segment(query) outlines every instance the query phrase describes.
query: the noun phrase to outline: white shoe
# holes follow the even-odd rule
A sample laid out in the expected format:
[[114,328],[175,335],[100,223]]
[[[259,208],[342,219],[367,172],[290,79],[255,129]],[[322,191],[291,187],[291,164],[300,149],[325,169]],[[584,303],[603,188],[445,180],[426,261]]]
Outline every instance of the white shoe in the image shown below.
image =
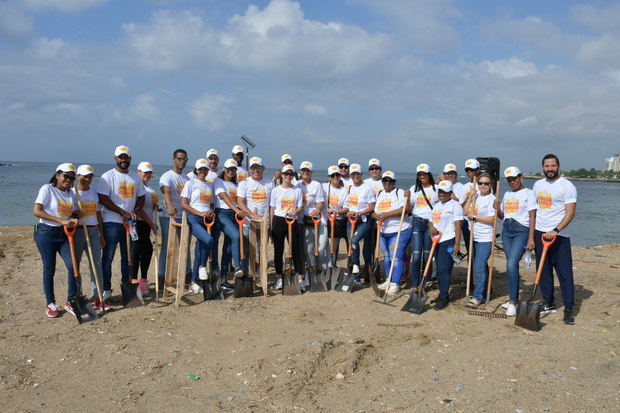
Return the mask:
[[206,267],[199,267],[198,274],[199,272],[199,279],[202,280],[208,280],[208,276],[207,269]]
[[278,278],[275,284],[274,289],[279,290],[281,290],[283,285],[282,278]]
[[380,290],[385,290],[387,289],[389,285],[387,279],[386,281],[382,283],[377,286]]
[[354,274],[358,274],[360,271],[359,266],[357,264],[353,264],[352,269],[352,273]]
[[386,293],[389,295],[394,295],[399,293],[400,292],[400,288],[398,284],[396,283],[390,283],[390,286]]
[[298,282],[300,289],[302,292],[305,291],[306,287],[304,280],[299,280]]
[[508,304],[506,311],[506,315],[511,317],[516,316],[516,306],[513,304]]
[[506,309],[508,309],[510,304],[510,303],[511,302],[507,301],[501,305],[501,308]]
[[103,299],[104,301],[109,299],[111,296],[111,290],[104,290],[103,295]]
[[203,289],[197,283],[193,283],[195,284],[190,285],[189,290],[195,293],[203,293]]
[[242,277],[243,275],[243,270],[240,268],[236,269],[235,269],[234,273],[234,277],[237,278]]

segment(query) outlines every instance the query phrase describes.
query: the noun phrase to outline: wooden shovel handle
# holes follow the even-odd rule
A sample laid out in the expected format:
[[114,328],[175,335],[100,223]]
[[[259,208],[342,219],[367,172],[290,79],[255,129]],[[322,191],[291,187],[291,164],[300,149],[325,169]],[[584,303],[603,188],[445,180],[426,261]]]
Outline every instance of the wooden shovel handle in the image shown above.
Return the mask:
[[71,260],[73,268],[73,272],[74,278],[80,278],[79,271],[79,265],[77,261],[74,244],[74,238],[73,236],[78,226],[71,228],[67,228],[69,227],[63,224],[63,229],[68,238],[70,250]]

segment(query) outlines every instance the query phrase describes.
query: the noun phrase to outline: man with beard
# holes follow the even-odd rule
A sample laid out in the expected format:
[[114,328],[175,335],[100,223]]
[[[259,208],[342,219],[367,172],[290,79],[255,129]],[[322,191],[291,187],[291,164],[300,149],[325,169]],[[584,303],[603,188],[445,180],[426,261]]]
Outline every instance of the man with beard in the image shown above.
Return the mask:
[[122,145],[115,148],[114,157],[116,167],[106,172],[101,176],[98,189],[99,202],[102,206],[103,226],[103,233],[105,241],[102,257],[102,261],[104,300],[108,299],[111,294],[112,261],[113,261],[117,244],[120,244],[121,256],[121,283],[130,283],[130,276],[127,247],[124,224],[129,220],[135,220],[143,207],[145,200],[145,191],[142,181],[135,172],[129,170],[131,158],[128,147]]
[[232,148],[232,157],[237,163],[237,181],[238,183],[242,181],[248,177],[248,173],[242,166],[244,158],[244,154],[243,149],[240,145],[237,145]]
[[548,154],[542,159],[542,167],[545,178],[537,181],[534,185],[533,190],[536,196],[538,205],[537,209],[534,241],[536,259],[539,263],[543,248],[541,236],[548,240],[556,238],[555,242],[549,247],[540,280],[540,289],[545,302],[541,313],[555,313],[553,271],[555,269],[560,286],[564,307],[564,316],[563,320],[565,324],[574,324],[573,308],[574,302],[574,283],[572,267],[572,259],[569,226],[575,215],[577,198],[577,192],[575,186],[565,178],[559,175],[560,162],[556,155]]

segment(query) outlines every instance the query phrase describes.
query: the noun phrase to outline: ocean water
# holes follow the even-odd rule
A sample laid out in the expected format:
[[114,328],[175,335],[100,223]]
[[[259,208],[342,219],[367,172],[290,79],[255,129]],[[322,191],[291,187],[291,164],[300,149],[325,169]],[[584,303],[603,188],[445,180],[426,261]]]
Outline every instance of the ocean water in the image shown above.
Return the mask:
[[[571,224],[571,234],[572,242],[577,245],[590,246],[620,242],[618,238],[620,226],[620,183],[573,181],[578,191],[578,200],[576,217]],[[0,166],[0,225],[33,225],[37,219],[32,215],[33,205],[39,189],[43,184],[47,183],[52,175],[57,163],[36,163],[0,161],[13,166]],[[398,188],[407,189],[415,183],[415,173],[396,172]],[[156,188],[159,177],[170,168],[165,165],[154,165],[154,175],[151,186]],[[112,164],[92,164],[98,176],[112,167]],[[324,170],[315,171],[314,178],[320,181],[325,182]],[[525,185],[530,188],[534,185],[534,180],[525,180]],[[273,177],[273,169],[267,169],[264,176]],[[502,182],[502,193],[507,189],[506,182]],[[465,183],[466,179],[461,176],[460,181]]]

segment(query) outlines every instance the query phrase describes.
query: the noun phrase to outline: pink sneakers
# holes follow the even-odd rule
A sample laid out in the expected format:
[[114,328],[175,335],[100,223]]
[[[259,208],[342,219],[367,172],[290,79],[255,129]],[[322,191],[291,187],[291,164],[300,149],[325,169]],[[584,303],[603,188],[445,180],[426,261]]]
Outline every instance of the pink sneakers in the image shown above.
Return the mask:
[[51,318],[55,318],[60,316],[60,313],[58,308],[55,303],[49,303],[45,308],[45,312],[47,316]]
[[75,316],[75,313],[71,303],[70,304],[70,300],[69,302],[68,300],[64,306],[65,311]]
[[111,305],[99,300],[95,300],[93,304],[94,309],[97,311],[101,311],[106,312],[111,310],[112,309]]

